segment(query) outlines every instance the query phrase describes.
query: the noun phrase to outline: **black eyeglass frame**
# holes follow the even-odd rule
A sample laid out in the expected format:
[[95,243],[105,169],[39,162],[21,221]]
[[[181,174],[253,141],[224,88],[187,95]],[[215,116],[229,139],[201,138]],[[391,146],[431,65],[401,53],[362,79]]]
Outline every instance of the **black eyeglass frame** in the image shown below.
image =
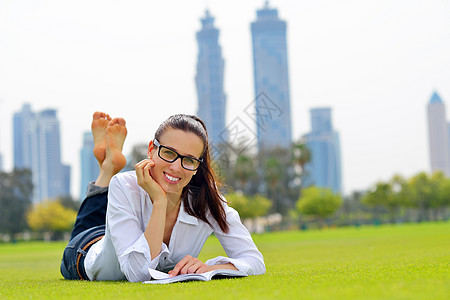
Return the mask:
[[[185,156],[180,154],[176,151],[168,147],[161,145],[157,139],[155,139],[154,138],[153,143],[157,148],[158,146],[158,156],[163,160],[167,162],[172,163],[176,161],[179,157],[181,160],[181,166],[185,169],[189,171],[196,171],[200,166],[200,165],[203,161],[202,157],[198,159],[194,157],[190,156]],[[168,149],[169,150],[173,152],[177,155],[173,160],[168,160],[164,158],[160,155],[160,152],[162,148]],[[199,163],[197,167],[194,169],[190,169],[185,167],[183,163],[183,159],[186,158],[194,160],[198,162]]]

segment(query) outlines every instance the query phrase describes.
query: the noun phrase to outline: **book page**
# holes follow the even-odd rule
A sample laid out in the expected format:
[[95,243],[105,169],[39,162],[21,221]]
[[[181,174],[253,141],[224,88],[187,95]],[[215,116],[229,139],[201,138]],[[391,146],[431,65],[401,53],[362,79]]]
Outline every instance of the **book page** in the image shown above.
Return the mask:
[[153,269],[149,268],[148,271],[149,269],[150,274],[153,279],[165,279],[169,278],[169,274]]

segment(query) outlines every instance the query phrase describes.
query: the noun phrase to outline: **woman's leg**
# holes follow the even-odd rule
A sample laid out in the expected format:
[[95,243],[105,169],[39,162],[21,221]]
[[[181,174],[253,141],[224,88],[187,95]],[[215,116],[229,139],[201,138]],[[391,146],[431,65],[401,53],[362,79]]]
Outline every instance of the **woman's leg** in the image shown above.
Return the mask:
[[90,246],[103,236],[105,231],[108,186],[111,178],[121,170],[126,165],[126,160],[122,152],[123,144],[126,138],[127,132],[124,119],[120,118],[111,119],[106,113],[97,112],[93,114],[92,130],[94,141],[94,154],[98,161],[100,170],[99,175],[94,184],[90,184],[86,198],[83,202],[79,210],[69,243],[65,248],[61,265],[61,272],[64,278],[69,279],[88,279],[84,270],[84,258]]
[[126,160],[122,152],[123,144],[125,140],[127,132],[124,119],[120,118],[111,119],[106,113],[97,112],[93,114],[92,130],[94,141],[94,154],[98,161],[100,170],[99,175],[94,184],[89,186],[87,196],[79,209],[75,225],[71,235],[71,239],[83,231],[93,227],[105,224],[107,201],[107,189],[111,178],[125,166]]
[[76,280],[89,280],[84,268],[84,260],[88,250],[93,244],[104,236],[105,232],[105,225],[101,225],[93,227],[82,232],[71,239],[69,243],[66,247],[64,251],[62,260],[60,268],[61,273],[65,279]]

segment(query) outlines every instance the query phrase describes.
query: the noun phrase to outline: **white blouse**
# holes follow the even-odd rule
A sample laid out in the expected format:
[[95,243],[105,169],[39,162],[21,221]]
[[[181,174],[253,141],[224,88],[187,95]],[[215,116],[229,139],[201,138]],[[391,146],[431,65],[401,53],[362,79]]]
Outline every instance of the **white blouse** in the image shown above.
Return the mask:
[[249,275],[256,275],[265,273],[265,265],[262,255],[254,243],[248,231],[241,222],[238,214],[235,210],[224,203],[227,221],[229,225],[229,233],[224,233],[212,217],[208,216],[212,226],[186,213],[183,203],[180,208],[179,214],[171,235],[169,246],[163,243],[160,254],[152,260],[148,243],[144,236],[144,232],[150,218],[153,206],[148,194],[137,183],[137,179],[134,171],[117,174],[113,177],[109,186],[105,236],[90,248],[84,261],[86,273],[90,280],[126,280],[133,282],[150,280],[149,268],[169,272],[182,259],[187,255],[197,257],[208,237],[214,232],[224,249],[228,257],[219,256],[204,262],[208,265],[231,263],[238,269]]

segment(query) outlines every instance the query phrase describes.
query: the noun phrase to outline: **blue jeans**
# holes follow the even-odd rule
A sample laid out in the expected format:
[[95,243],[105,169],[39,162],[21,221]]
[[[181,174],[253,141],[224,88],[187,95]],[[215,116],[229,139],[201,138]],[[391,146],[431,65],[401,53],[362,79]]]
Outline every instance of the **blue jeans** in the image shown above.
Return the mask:
[[65,279],[89,280],[84,268],[84,260],[88,250],[93,244],[104,236],[105,232],[107,197],[107,191],[86,197],[79,210],[70,240],[64,251],[60,269],[61,273]]

